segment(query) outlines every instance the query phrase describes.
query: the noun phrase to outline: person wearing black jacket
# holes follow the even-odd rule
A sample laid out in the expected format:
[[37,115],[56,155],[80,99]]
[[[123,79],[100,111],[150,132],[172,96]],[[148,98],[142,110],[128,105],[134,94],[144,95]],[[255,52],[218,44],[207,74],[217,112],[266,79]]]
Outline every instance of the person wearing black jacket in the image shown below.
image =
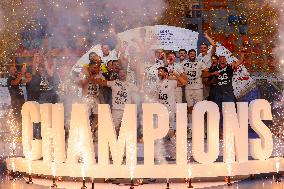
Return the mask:
[[24,103],[25,103],[24,94],[21,88],[21,84],[25,83],[30,81],[31,78],[23,78],[23,74],[24,75],[26,71],[25,67],[22,67],[22,68],[21,72],[18,72],[16,67],[17,66],[13,65],[9,68],[9,75],[7,81],[7,85],[11,99],[11,111],[12,115],[16,122],[15,124],[19,126],[21,123],[21,110]]
[[215,74],[219,69],[218,66],[218,61],[219,57],[215,54],[214,53],[211,57],[211,66],[204,71],[203,76],[203,83],[208,86],[209,86],[209,96],[207,98],[208,101],[213,101],[215,100],[217,84],[217,76],[213,74]]

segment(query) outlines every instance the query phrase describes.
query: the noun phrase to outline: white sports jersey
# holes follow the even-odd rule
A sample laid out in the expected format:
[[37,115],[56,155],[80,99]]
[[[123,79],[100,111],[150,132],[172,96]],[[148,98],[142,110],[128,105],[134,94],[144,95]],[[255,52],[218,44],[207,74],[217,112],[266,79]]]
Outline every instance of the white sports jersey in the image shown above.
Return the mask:
[[134,92],[138,91],[137,87],[132,83],[125,81],[120,81],[118,80],[114,81],[108,81],[106,85],[112,89],[112,109],[120,110],[124,110],[125,103],[126,104],[130,104],[132,100],[133,94]]
[[184,70],[182,65],[178,63],[173,63],[175,64],[169,64],[166,66],[165,66],[168,70],[170,73],[174,71],[178,72],[178,74],[184,73]]
[[212,48],[212,46],[208,51],[207,55],[203,56],[202,55],[201,53],[199,54],[197,58],[196,58],[198,62],[202,62],[205,66],[206,64],[206,66],[208,69],[211,65]]
[[[85,87],[84,85],[83,92],[83,102],[84,102],[88,105],[89,113],[93,112],[91,113],[97,114],[98,112],[98,105],[100,102],[99,98],[99,94],[100,90],[99,89],[99,85],[97,84],[92,83],[94,82],[89,82]],[[97,75],[96,74],[95,79],[105,79],[102,75],[101,73]],[[84,77],[86,77],[85,75]]]
[[159,81],[158,73],[158,69],[160,66],[161,68],[160,63],[155,63],[155,64],[151,66],[147,66],[146,64],[145,69],[144,86],[144,92],[145,90],[146,94],[148,94],[152,93],[152,91],[156,89],[157,82]]
[[98,97],[99,93],[99,85],[97,84],[95,84],[91,82],[89,82],[87,88],[87,96],[90,97]]
[[[175,64],[170,64],[165,67],[168,69],[169,73],[172,73],[174,71],[178,73],[179,74],[185,73],[183,66],[179,63],[173,63]],[[182,97],[182,89],[181,87],[177,87],[176,90],[175,94],[177,102],[180,103],[182,103],[177,101],[181,101]],[[178,100],[179,99],[181,100]]]
[[[85,89],[84,95],[89,98],[97,98],[99,95],[99,85],[97,84],[95,84],[92,82],[90,80]],[[105,80],[104,76],[101,73],[94,76],[96,77],[93,78],[97,79],[100,79]]]
[[165,79],[161,81],[160,80],[157,84],[157,87],[159,103],[164,104],[168,109],[170,113],[170,114],[174,114],[176,109],[176,105],[175,96],[173,92],[177,87],[177,81],[175,80],[171,80]]
[[107,64],[108,61],[113,60],[117,60],[118,59],[116,50],[115,49],[111,51],[110,52],[108,56],[104,56],[102,53],[98,55],[102,56],[101,57],[101,61],[102,59],[103,64]]
[[198,61],[192,62],[186,61],[183,65],[183,67],[188,78],[188,84],[186,85],[186,89],[201,89],[203,88],[202,77],[202,71],[207,68],[203,62],[196,62]]

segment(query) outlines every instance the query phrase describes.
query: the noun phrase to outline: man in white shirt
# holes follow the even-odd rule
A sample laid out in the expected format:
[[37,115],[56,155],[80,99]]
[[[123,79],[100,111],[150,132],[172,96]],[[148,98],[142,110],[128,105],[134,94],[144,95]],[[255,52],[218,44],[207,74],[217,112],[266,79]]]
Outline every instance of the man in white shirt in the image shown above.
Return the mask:
[[115,50],[111,51],[109,47],[109,45],[104,44],[101,46],[102,54],[101,58],[103,63],[103,64],[107,64],[108,61],[112,60],[116,60],[117,58]]
[[176,106],[175,95],[173,91],[178,87],[185,85],[187,81],[177,73],[178,72],[173,71],[173,76],[177,79],[175,80],[170,80],[169,77],[169,72],[167,68],[163,67],[159,67],[158,69],[159,81],[157,84],[158,100],[158,102],[166,106],[169,112],[169,118],[170,128],[167,137],[164,138],[166,139],[170,139],[165,144],[165,149],[167,152],[167,156],[172,159],[175,159],[175,154],[176,150],[175,149],[176,145],[175,144],[175,132],[176,128],[175,119]]
[[196,52],[193,48],[188,52],[189,60],[183,64],[183,67],[187,76],[188,80],[188,82],[185,88],[186,100],[188,105],[189,111],[190,115],[191,114],[194,104],[204,99],[203,92],[202,74],[203,72],[206,68],[205,64],[196,60]]
[[157,102],[157,98],[155,92],[157,84],[158,80],[159,82],[158,72],[158,68],[164,66],[164,51],[161,49],[157,49],[159,50],[155,50],[155,54],[150,51],[149,50],[149,54],[147,57],[144,67],[144,71],[143,88],[142,88],[145,95],[143,101],[143,102],[147,103],[153,102]]
[[[176,56],[175,52],[172,51],[167,54],[166,65],[163,65],[168,69],[169,73],[169,78],[167,79],[176,79],[173,73],[174,72],[175,72],[181,76],[184,80],[187,80],[187,77],[181,64],[175,62],[176,60]],[[176,87],[175,93],[175,97],[176,103],[182,103],[182,90],[181,86],[177,88]]]
[[79,81],[79,85],[81,86],[82,90],[83,97],[83,101],[88,105],[90,117],[91,119],[91,124],[93,125],[92,129],[96,130],[97,125],[98,115],[98,103],[102,103],[103,99],[99,98],[102,96],[99,86],[96,81],[99,79],[104,81],[104,77],[100,71],[100,64],[99,64],[92,61],[89,64],[88,68],[82,72],[85,72],[81,75],[82,77]]
[[[208,45],[206,43],[202,43],[200,46],[200,53],[197,58],[198,63],[199,62],[202,62],[208,69],[211,65],[211,58],[214,53],[215,55],[216,49],[216,44],[212,38],[205,32],[204,35],[205,38],[209,41],[212,46],[213,47],[209,49]],[[209,95],[209,88],[208,86],[204,86],[203,91],[204,98],[207,98]]]
[[216,44],[212,38],[206,33],[208,32],[205,32],[204,35],[205,38],[209,41],[212,46],[212,47],[209,51],[209,47],[206,43],[202,43],[200,46],[200,53],[197,58],[197,61],[203,62],[203,64],[204,64],[208,67],[212,66],[211,65],[211,57],[214,53],[215,55],[216,49]]
[[176,104],[175,95],[173,91],[178,87],[185,85],[187,81],[179,74],[175,71],[173,71],[173,77],[176,79],[168,79],[170,78],[168,69],[164,67],[159,67],[158,70],[159,81],[157,84],[158,99],[159,103],[163,104],[168,108],[170,116],[170,126],[171,130],[175,130],[175,124],[174,126],[176,108]]
[[121,122],[123,115],[125,104],[131,104],[133,101],[134,95],[138,90],[138,88],[133,83],[126,81],[127,75],[127,74],[126,70],[122,69],[120,70],[119,71],[119,80],[109,81],[99,81],[100,85],[110,87],[112,90],[112,115],[115,128],[118,134],[119,131]]

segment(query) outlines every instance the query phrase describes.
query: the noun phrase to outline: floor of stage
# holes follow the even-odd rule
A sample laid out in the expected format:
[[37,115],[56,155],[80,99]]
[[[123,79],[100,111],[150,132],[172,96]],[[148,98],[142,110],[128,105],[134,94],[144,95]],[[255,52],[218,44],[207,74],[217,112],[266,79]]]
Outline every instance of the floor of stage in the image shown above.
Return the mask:
[[[284,189],[284,182],[275,183],[272,178],[258,178],[253,180],[247,179],[239,181],[234,182],[232,186],[228,186],[223,182],[217,181],[219,182],[193,182],[194,188],[199,188],[199,189],[203,188],[222,189],[230,189],[234,188],[241,189]],[[52,181],[50,180],[33,179],[34,184],[26,184],[24,179],[19,179],[15,181],[10,181],[6,176],[2,176],[0,182],[0,188],[3,189],[46,189],[51,187]],[[130,186],[121,185],[117,185],[109,183],[95,183],[95,188],[104,189],[126,189]],[[58,188],[71,189],[78,189],[82,187],[82,182],[57,182]],[[146,189],[166,189],[166,183],[153,183],[151,184],[146,184],[138,186],[135,186],[135,188]],[[171,189],[182,189],[187,188],[187,185],[184,183],[171,183],[170,186]],[[87,188],[91,188],[91,183],[86,183]]]

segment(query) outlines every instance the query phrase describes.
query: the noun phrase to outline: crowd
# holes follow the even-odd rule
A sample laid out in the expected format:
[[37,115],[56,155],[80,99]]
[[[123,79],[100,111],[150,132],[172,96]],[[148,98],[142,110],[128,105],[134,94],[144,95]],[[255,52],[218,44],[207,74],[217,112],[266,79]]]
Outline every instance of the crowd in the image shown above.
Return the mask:
[[[169,140],[174,140],[175,136],[175,121],[176,103],[187,103],[189,123],[191,116],[194,104],[205,99],[215,102],[219,107],[221,113],[222,109],[222,102],[235,102],[236,100],[232,84],[232,80],[234,72],[244,59],[244,49],[241,49],[239,61],[228,64],[226,57],[222,55],[218,56],[215,54],[216,48],[216,44],[206,32],[204,35],[210,43],[211,49],[207,43],[202,43],[200,47],[200,55],[193,49],[189,50],[181,49],[177,52],[160,49],[152,50],[146,42],[142,39],[138,39],[134,40],[138,48],[133,46],[129,46],[127,42],[118,42],[114,50],[110,50],[110,47],[106,44],[101,44],[101,53],[91,52],[89,55],[89,62],[73,80],[77,87],[81,89],[80,100],[88,105],[92,129],[96,134],[98,115],[98,104],[109,104],[111,108],[114,127],[118,133],[119,130],[125,104],[133,103],[137,104],[146,103],[160,103],[164,105],[168,108],[170,117],[170,129],[167,138]],[[49,53],[43,55],[39,54],[35,54],[32,65],[21,67],[21,70],[17,70],[16,66],[10,66],[10,74],[7,82],[11,98],[11,105],[15,115],[20,116],[21,107],[25,101],[20,85],[26,83],[27,101],[36,101],[40,103],[56,103],[61,101],[58,96],[59,84],[61,81],[56,68],[56,62]],[[143,141],[143,133],[139,125],[139,140]]]

